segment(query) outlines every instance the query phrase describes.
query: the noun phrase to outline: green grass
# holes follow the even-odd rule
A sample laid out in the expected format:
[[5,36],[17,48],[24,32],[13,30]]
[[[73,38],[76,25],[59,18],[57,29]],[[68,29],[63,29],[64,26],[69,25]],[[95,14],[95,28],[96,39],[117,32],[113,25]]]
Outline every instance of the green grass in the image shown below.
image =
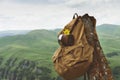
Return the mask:
[[[10,70],[14,70],[20,63],[20,62],[24,60],[28,60],[32,62],[32,61],[36,63],[36,66],[41,67],[39,66],[44,66],[52,70],[52,73],[50,75],[53,77],[57,75],[54,70],[52,61],[51,59],[54,52],[58,47],[59,46],[57,42],[57,34],[59,30],[34,30],[25,35],[20,35],[5,37],[0,38],[0,58],[3,58],[2,64],[0,64],[0,68],[4,68],[5,66],[7,69],[7,66],[5,65],[8,60],[14,58],[12,59],[17,58],[16,62],[15,60],[15,65],[10,68]],[[120,27],[117,25],[111,25],[105,24],[97,27],[97,31],[100,41],[100,42],[105,54],[107,54],[111,52],[120,52]],[[114,56],[110,58],[106,58],[110,61],[110,67],[111,65],[112,69],[116,66],[120,66],[119,62],[120,60],[120,55],[116,56]]]

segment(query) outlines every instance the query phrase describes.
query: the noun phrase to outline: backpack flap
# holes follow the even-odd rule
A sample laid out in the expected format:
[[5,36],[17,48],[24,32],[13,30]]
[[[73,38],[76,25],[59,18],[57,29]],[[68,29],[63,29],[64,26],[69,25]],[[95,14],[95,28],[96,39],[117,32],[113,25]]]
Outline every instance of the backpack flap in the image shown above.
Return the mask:
[[[70,46],[74,45],[74,35],[72,33],[74,29],[74,28],[78,21],[80,17],[81,16],[76,15],[78,14],[76,12],[73,17],[73,20],[71,21],[72,22],[65,26],[65,27],[60,33],[58,36],[58,41],[61,46]],[[75,17],[76,17],[76,18],[75,19]]]

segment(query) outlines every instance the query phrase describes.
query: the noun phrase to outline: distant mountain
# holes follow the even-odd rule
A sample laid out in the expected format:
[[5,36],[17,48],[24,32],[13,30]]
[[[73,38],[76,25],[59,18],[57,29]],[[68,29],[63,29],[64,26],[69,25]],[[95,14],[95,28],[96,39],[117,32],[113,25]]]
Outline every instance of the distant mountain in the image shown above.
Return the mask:
[[22,35],[27,33],[31,31],[29,30],[8,30],[6,31],[0,31],[0,37],[11,36],[17,35],[21,35],[22,33]]
[[97,32],[99,36],[102,46],[106,54],[107,53],[113,51],[120,51],[120,25],[106,24],[102,24],[104,25],[97,26]]
[[[26,32],[26,30],[24,35],[20,34],[25,32],[24,31],[19,34],[21,35],[8,36],[4,37],[0,37],[0,71],[1,77],[0,75],[0,80],[4,79],[17,80],[55,80],[55,78],[57,75],[54,70],[53,68],[53,64],[52,63],[51,58],[54,52],[59,46],[57,40],[57,34],[61,29],[50,30],[46,30],[42,29],[44,30],[34,30],[29,32]],[[120,65],[119,62],[120,58],[120,54],[117,52],[120,52],[120,27],[119,25],[103,24],[104,25],[97,26],[97,31],[100,41],[100,42],[105,53],[106,54],[110,54],[108,58],[108,59],[113,70],[113,71],[117,69],[118,70]],[[117,74],[115,72],[114,74],[118,76],[120,74],[118,71]],[[118,78],[115,80],[119,80],[119,76]]]
[[107,24],[105,24],[97,26],[97,29],[98,33],[101,32],[99,33],[105,35],[102,33],[105,33],[112,36],[118,36],[119,37],[120,36],[119,31],[120,33],[120,25]]

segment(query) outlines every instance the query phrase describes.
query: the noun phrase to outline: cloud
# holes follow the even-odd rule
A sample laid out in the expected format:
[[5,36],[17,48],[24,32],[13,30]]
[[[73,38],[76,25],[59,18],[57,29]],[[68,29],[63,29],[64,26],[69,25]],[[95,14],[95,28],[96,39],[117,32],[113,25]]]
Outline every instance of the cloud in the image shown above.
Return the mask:
[[[0,26],[1,30],[4,29],[2,30],[9,29],[40,29],[38,28],[51,29],[56,28],[61,26],[67,19],[64,19],[69,16],[70,15],[68,15],[71,10],[66,7],[59,6],[53,5],[39,5],[23,4],[7,3],[3,5],[0,5],[1,8],[0,9],[1,12],[0,13],[1,14],[0,21]],[[6,17],[10,17],[9,19]],[[59,8],[56,8],[57,7]]]
[[105,23],[118,24],[120,23],[119,17],[120,17],[119,13],[120,15],[119,5],[120,1],[118,0],[90,0],[92,1],[86,0],[0,0],[0,29],[3,30],[20,29],[47,29],[62,28],[72,19],[72,15],[76,12],[82,15],[86,13],[87,13],[93,16],[97,19],[97,25]]

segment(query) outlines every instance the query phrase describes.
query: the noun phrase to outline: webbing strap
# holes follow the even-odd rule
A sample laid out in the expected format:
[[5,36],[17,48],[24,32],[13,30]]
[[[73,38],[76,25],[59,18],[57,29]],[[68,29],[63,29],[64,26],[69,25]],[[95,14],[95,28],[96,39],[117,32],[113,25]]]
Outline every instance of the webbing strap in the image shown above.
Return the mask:
[[68,47],[63,48],[65,49],[65,53],[63,54],[66,54],[76,48],[82,46],[80,47],[84,47],[82,43],[81,43]]
[[80,34],[81,33],[79,36],[78,40],[79,42],[77,43],[80,43],[80,41],[84,33],[84,25],[83,23],[81,30]]
[[82,16],[78,16],[76,20],[71,29],[70,33],[72,33],[75,27],[75,24],[76,26],[78,22],[81,17]]

